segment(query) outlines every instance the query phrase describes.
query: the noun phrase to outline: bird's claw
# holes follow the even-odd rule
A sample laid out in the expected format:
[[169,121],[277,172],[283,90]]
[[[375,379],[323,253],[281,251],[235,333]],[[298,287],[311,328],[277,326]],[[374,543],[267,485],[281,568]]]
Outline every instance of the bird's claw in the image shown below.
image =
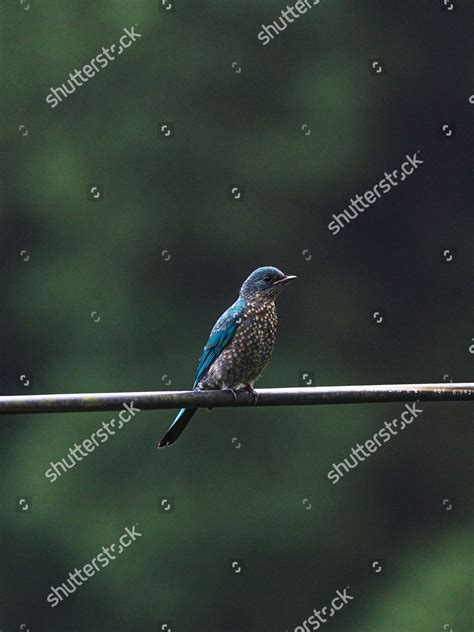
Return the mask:
[[[231,388],[228,388],[223,390],[229,391],[232,395],[234,403],[236,400],[237,402],[237,395],[235,390]],[[208,411],[212,410],[213,407],[208,407],[207,409]],[[0,631],[1,632],[1,629]]]
[[229,389],[228,389],[231,393],[233,397],[233,401],[236,402],[237,400],[237,395],[235,390],[231,388]]
[[258,402],[259,396],[257,392],[250,384],[246,384],[243,390],[244,390],[250,394],[251,394],[253,403],[254,405]]

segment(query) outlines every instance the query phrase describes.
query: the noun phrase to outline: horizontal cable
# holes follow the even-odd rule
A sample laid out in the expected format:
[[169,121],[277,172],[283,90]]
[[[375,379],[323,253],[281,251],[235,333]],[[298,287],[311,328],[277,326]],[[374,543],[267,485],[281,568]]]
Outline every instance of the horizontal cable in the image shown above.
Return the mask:
[[245,406],[287,406],[392,402],[421,400],[426,401],[459,401],[474,400],[474,383],[434,383],[432,384],[413,384],[342,386],[275,388],[257,390],[258,398],[255,404],[251,393],[243,391],[237,391],[235,399],[230,391],[163,391],[63,394],[8,396],[0,396],[0,414],[108,411],[120,410],[124,403],[133,402],[135,407],[141,410],[171,409],[185,407],[199,408]]

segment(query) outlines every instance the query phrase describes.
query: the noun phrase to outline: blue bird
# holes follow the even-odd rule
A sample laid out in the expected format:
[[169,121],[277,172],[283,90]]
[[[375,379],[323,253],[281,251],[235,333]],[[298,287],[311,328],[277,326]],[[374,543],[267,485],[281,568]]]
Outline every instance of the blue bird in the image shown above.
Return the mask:
[[[244,389],[256,396],[253,386],[269,360],[275,343],[277,322],[275,301],[285,284],[297,276],[286,275],[276,268],[267,266],[256,269],[243,283],[237,301],[223,313],[214,326],[199,361],[194,383],[193,390],[217,390],[228,389],[233,392],[238,389]],[[196,408],[182,408],[157,447],[168,447],[175,442],[197,410]]]

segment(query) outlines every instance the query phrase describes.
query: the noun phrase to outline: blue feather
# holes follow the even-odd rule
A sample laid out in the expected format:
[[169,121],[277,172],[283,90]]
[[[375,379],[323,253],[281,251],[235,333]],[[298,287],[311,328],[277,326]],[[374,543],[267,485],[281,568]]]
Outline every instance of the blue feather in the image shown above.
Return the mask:
[[[239,324],[239,320],[242,315],[247,303],[245,299],[239,298],[218,320],[212,330],[210,336],[199,361],[193,388],[194,389],[218,357],[223,350],[231,341]],[[159,448],[167,447],[173,444],[183,431],[196,411],[197,408],[181,409],[165,435],[158,445]]]
[[194,389],[224,349],[231,341],[237,328],[239,320],[246,306],[246,301],[240,297],[218,320],[212,330],[210,336],[199,361],[193,388]]
[[196,408],[189,408],[191,409],[182,408],[178,414],[165,435],[158,445],[159,448],[167,447],[173,444],[183,431],[197,410]]

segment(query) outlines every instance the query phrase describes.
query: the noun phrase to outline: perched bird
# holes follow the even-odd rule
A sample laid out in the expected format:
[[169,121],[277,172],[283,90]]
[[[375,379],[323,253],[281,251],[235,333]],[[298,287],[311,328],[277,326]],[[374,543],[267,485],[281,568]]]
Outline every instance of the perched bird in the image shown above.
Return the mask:
[[[230,389],[235,396],[235,390],[244,389],[256,396],[253,386],[268,362],[274,346],[276,336],[277,318],[275,301],[285,284],[297,276],[291,275],[287,276],[275,267],[261,267],[252,272],[242,285],[237,301],[223,313],[214,326],[198,364],[193,390],[215,390]],[[159,449],[173,444],[182,432],[196,411],[196,408],[182,408],[167,432],[158,445]]]

